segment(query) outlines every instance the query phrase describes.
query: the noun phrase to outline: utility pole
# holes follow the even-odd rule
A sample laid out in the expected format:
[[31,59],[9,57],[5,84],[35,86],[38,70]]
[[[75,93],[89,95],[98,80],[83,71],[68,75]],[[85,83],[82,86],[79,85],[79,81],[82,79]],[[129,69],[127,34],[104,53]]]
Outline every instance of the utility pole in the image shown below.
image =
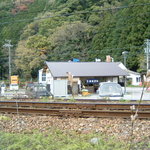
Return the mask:
[[[130,52],[127,51],[123,51],[122,53],[124,60],[124,65],[126,68],[126,64],[127,54]],[[126,83],[127,85],[126,80],[126,76],[124,76],[124,93],[126,93]]]
[[146,48],[145,49],[146,57],[147,71],[149,71],[150,67],[150,59],[149,61],[150,57],[149,59],[150,49],[150,39],[147,39],[146,42]]
[[11,73],[11,49],[10,48],[14,46],[12,45],[11,44],[11,40],[4,40],[8,43],[6,43],[2,46],[8,48],[9,52],[9,79],[10,81]]
[[124,60],[124,65],[126,68],[126,62],[128,51],[123,51],[122,53]]

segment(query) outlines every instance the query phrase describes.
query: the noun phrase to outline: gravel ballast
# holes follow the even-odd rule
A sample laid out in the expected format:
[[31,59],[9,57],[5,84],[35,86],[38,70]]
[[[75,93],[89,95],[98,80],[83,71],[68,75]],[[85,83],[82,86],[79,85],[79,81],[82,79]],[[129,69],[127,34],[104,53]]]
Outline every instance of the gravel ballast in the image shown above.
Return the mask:
[[[41,132],[47,132],[54,129],[59,129],[65,132],[72,131],[79,133],[77,134],[82,134],[99,133],[104,134],[108,136],[112,136],[116,137],[120,140],[129,140],[131,136],[131,131],[132,127],[130,119],[114,118],[113,119],[107,118],[67,118],[63,117],[63,118],[58,117],[46,116],[24,115],[16,115],[9,114],[5,115],[0,115],[0,130],[5,132],[16,133],[31,133],[36,130],[40,131]],[[134,123],[133,132],[133,136],[135,141],[139,141],[143,139],[144,138],[150,138],[150,120],[139,120],[137,119]]]

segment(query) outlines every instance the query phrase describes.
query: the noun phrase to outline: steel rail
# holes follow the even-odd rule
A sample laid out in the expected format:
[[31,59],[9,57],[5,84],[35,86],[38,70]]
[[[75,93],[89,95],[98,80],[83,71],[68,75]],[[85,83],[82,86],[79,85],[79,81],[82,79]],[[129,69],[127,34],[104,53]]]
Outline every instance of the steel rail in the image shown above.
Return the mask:
[[[126,118],[130,118],[131,114],[132,114],[131,111],[111,111],[95,110],[80,110],[64,109],[44,109],[36,108],[38,109],[24,108],[4,108],[0,107],[0,112],[2,113],[6,113],[21,114],[39,114],[44,115],[59,116],[76,117],[87,117],[85,118],[92,117],[96,117],[98,118],[103,117],[107,117],[111,118],[115,117]],[[138,114],[138,118],[150,118],[150,112],[143,112],[139,111]]]
[[[99,99],[89,99],[83,98],[85,99],[81,98],[82,99],[78,98],[74,98],[75,101],[80,102],[111,102],[116,101],[116,102],[120,101],[117,99],[101,99],[103,98]],[[16,98],[14,99],[10,99],[13,101],[31,101],[29,100],[34,101],[40,100],[38,101],[42,100],[38,98]],[[63,99],[59,98],[57,98],[53,100],[55,100],[61,101],[61,100],[65,101],[69,101],[72,99],[67,98]],[[140,101],[138,100],[134,99],[136,100],[129,100],[127,101],[133,102]],[[8,101],[8,99],[3,99],[1,98],[0,100],[3,101]],[[146,101],[150,101],[150,100],[143,100]],[[123,99],[119,99],[121,100]]]
[[[104,103],[70,103],[62,102],[64,103],[60,102],[24,102],[20,101],[22,102],[14,101],[0,101],[0,107],[10,107],[8,106],[15,107],[24,107],[41,108],[51,108],[55,109],[53,108],[66,109],[88,109],[88,110],[90,109],[95,110],[106,109],[115,110],[113,109],[118,110],[130,110],[130,107],[134,105],[135,107],[135,109],[138,105],[137,103],[127,104],[128,103],[124,104],[120,104]],[[150,104],[140,104],[139,110],[150,110]]]

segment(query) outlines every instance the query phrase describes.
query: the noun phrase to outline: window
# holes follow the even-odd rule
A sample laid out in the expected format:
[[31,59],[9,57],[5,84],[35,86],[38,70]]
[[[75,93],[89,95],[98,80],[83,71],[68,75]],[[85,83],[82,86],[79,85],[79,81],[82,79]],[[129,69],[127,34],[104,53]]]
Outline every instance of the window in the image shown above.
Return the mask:
[[141,78],[140,77],[136,77],[136,82],[140,82],[141,80]]
[[42,73],[42,81],[46,81],[46,73]]

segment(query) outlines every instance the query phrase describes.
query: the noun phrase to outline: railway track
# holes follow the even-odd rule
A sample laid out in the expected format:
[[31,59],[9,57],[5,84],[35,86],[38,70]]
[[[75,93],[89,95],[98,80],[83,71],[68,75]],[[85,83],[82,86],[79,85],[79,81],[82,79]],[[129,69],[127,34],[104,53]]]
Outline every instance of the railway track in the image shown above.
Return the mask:
[[[50,102],[28,102],[8,101],[0,101],[0,113],[4,113],[25,114],[39,114],[43,115],[62,116],[81,117],[117,117],[128,118],[133,114],[135,113],[135,110],[131,111],[130,107],[134,105],[136,109],[138,106],[139,105],[135,103],[131,104],[119,104],[99,103],[68,103],[54,102],[48,103]],[[138,118],[150,118],[150,104],[140,104],[138,114]]]
[[[86,99],[80,99],[76,98],[74,99],[73,100],[73,101],[80,102],[99,102],[97,103],[106,102],[113,102],[126,101],[121,99],[120,100],[116,99],[88,99],[84,98]],[[36,101],[34,102],[41,101],[41,99],[39,98],[14,98],[16,99],[11,99],[11,101],[28,101],[26,102],[30,101],[34,101],[32,102]],[[72,100],[73,99],[65,99],[67,98],[63,99],[55,98],[57,99],[50,99],[50,101],[63,101],[68,102]],[[140,100],[126,100],[129,102],[137,102]],[[0,98],[0,101],[8,101],[8,99],[6,99]],[[144,100],[144,102],[150,102],[150,100]]]

